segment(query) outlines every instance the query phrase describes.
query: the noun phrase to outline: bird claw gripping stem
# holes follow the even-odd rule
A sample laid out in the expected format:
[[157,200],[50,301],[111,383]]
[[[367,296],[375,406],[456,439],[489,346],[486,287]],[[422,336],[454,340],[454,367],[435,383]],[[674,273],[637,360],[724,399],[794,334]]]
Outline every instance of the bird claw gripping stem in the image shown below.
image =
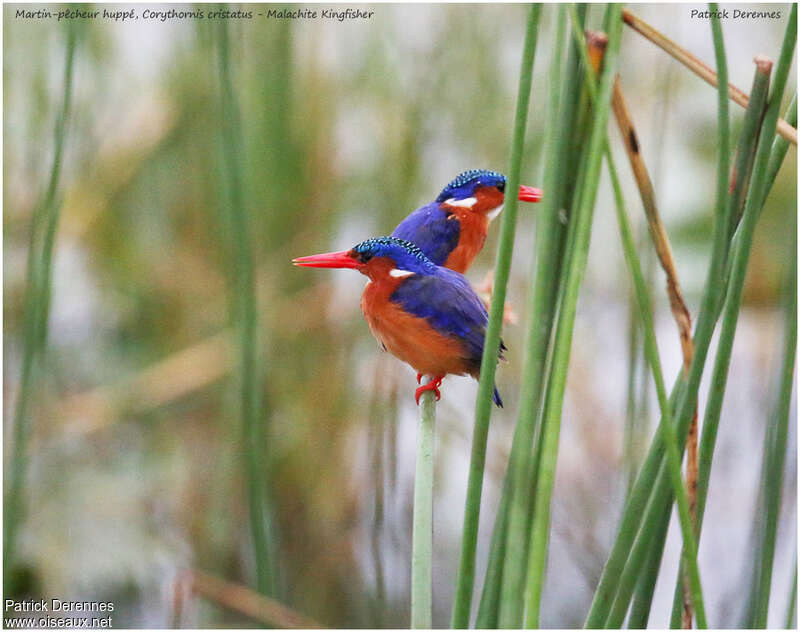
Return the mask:
[[[443,380],[444,376],[440,376],[435,378],[430,382],[417,388],[415,392],[415,399],[418,406],[419,404],[419,399],[423,392],[431,390],[435,393],[436,401],[439,401],[441,397],[439,389]],[[418,374],[418,384],[421,380],[422,375]]]

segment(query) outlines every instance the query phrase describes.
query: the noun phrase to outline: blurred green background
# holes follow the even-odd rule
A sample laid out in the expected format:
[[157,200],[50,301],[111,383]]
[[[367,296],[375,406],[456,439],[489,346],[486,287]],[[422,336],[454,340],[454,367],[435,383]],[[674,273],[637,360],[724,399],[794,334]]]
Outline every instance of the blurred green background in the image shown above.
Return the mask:
[[[115,627],[248,626],[259,623],[185,587],[187,569],[252,586],[254,576],[239,403],[231,276],[240,246],[225,211],[229,182],[224,160],[219,54],[218,20],[140,20],[82,20],[78,25],[73,97],[60,190],[61,214],[55,250],[47,353],[36,383],[23,525],[9,595],[115,601]],[[468,168],[507,169],[525,5],[358,5],[371,19],[267,19],[256,14],[279,5],[235,5],[255,12],[253,19],[227,20],[232,86],[240,124],[239,179],[257,295],[258,417],[265,438],[259,448],[270,501],[277,599],[329,627],[407,626],[416,405],[412,370],[379,351],[359,313],[358,298],[364,282],[359,275],[292,268],[291,257],[348,247],[369,236],[388,234],[409,211],[433,199],[450,178]],[[543,626],[580,627],[614,532],[627,485],[622,444],[628,377],[629,285],[605,174],[597,204],[588,272],[579,305],[563,425]],[[796,150],[791,148],[757,230],[733,358],[699,556],[710,620],[723,627],[737,625],[749,585],[753,527],[766,413],[774,403],[782,340],[781,289],[796,235]],[[716,160],[716,92],[627,28],[623,36],[620,75],[673,246],[690,310],[696,314],[710,248]],[[26,263],[33,210],[43,194],[52,164],[54,120],[63,100],[65,23],[14,17],[18,5],[3,5],[4,435],[6,468],[20,371]],[[434,549],[434,625],[446,625],[458,556],[476,384],[465,378],[449,378],[438,410]],[[478,589],[515,419],[536,206],[522,205],[508,296],[522,323],[504,327],[510,362],[499,369],[498,383],[507,407],[493,415],[478,555]],[[783,11],[783,20],[723,21],[731,82],[749,92],[757,52],[777,58],[787,5],[758,5]],[[796,548],[796,422],[793,412],[772,597],[777,624],[789,592]],[[547,61],[551,51],[553,10],[548,6],[542,17],[522,181],[540,186]],[[714,66],[709,23],[689,16],[691,5],[630,5],[633,11]],[[680,370],[680,349],[658,269],[652,265],[660,350],[667,374]],[[672,528],[651,621],[667,620],[681,538]],[[609,127],[631,214],[641,226],[644,215],[615,128]],[[468,276],[477,285],[492,266],[497,228]],[[212,5],[112,5],[108,9],[205,10]],[[636,445],[645,446],[655,426],[653,396]],[[744,111],[731,104],[735,140]],[[601,10],[590,9],[590,25],[599,26]]]

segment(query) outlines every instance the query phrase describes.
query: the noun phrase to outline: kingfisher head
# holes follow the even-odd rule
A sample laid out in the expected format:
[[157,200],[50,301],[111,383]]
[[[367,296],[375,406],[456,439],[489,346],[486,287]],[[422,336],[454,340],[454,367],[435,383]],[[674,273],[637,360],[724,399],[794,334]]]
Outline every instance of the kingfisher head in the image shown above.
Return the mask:
[[327,268],[345,268],[357,270],[374,281],[380,280],[399,279],[416,274],[433,274],[437,268],[416,245],[408,241],[393,237],[378,237],[362,241],[349,250],[308,256],[293,259],[292,263],[297,266]]
[[[506,185],[506,176],[494,171],[473,169],[463,172],[451,181],[442,191],[436,200],[439,204],[451,207],[462,208],[475,212],[487,215],[490,220],[496,217],[502,209]],[[529,202],[539,202],[542,198],[542,190],[521,184],[518,194],[518,200]]]

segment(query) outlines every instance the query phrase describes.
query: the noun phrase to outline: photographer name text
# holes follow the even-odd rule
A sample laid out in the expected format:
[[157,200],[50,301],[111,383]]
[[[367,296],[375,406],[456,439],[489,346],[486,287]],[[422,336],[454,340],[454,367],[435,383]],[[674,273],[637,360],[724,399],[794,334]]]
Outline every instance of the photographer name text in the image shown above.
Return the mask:
[[26,600],[4,599],[4,609],[6,615],[23,615],[21,616],[5,616],[3,622],[6,629],[38,627],[36,628],[113,628],[113,619],[111,615],[114,610],[114,602],[104,601],[77,601],[52,598],[50,599]]
[[690,18],[697,19],[709,19],[713,18],[722,20],[725,19],[743,20],[754,19],[781,19],[781,11],[777,10],[770,11],[762,10],[726,9],[714,10],[716,11],[692,9],[690,12]]

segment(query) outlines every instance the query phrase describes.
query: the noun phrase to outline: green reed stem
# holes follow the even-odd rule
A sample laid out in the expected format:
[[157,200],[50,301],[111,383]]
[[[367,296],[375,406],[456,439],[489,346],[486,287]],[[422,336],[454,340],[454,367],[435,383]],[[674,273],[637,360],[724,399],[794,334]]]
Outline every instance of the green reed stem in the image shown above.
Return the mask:
[[764,506],[763,511],[764,519],[761,537],[759,566],[756,570],[758,581],[755,597],[754,612],[750,627],[759,629],[766,628],[777,532],[777,526],[782,494],[784,467],[785,462],[797,340],[797,261],[795,244],[788,277],[786,314],[784,351],[777,408],[771,419],[772,433],[768,428],[766,449],[765,474],[763,492]]
[[425,391],[420,398],[420,412],[417,442],[416,468],[414,488],[412,547],[411,602],[411,629],[430,629],[432,625],[432,557],[434,454],[436,406],[435,397],[433,391]]
[[640,331],[636,313],[635,294],[629,290],[630,294],[628,298],[628,322],[627,371],[625,420],[623,436],[623,450],[622,461],[624,468],[624,477],[627,494],[634,484],[637,467],[637,461],[635,455],[635,449],[637,433],[637,420],[640,414],[644,413],[637,404],[637,376],[639,372],[640,346]]
[[[764,198],[761,204],[762,210],[768,196],[771,191],[778,173],[783,163],[786,154],[790,145],[789,141],[778,135],[773,142],[768,165],[766,171]],[[790,124],[796,126],[797,122],[797,95],[795,94],[791,100],[783,119]],[[736,231],[731,242],[731,250],[737,249],[740,239],[740,234]],[[726,294],[723,294],[720,298],[720,302],[717,309],[720,314],[723,308]],[[726,269],[724,285],[726,288],[729,281],[730,269]],[[731,262],[729,261],[727,266],[731,267]]]
[[796,629],[797,625],[795,619],[797,596],[797,578],[798,572],[797,557],[795,552],[795,562],[792,583],[789,596],[786,613],[784,620],[784,629]]
[[743,211],[745,198],[750,178],[760,130],[768,94],[769,80],[771,73],[771,62],[767,64],[757,62],[755,75],[737,149],[733,174],[734,184],[729,200],[732,210],[730,220],[729,239],[732,238]]
[[[664,450],[661,435],[656,434],[627,501],[612,549],[606,562],[585,623],[586,628],[599,628],[605,623],[624,573],[637,577],[648,552],[654,550],[654,536],[668,532],[661,525],[669,516],[668,507],[672,499],[670,485],[663,462]],[[723,105],[721,96],[718,100],[719,112],[719,160],[717,184],[717,196],[710,263],[694,335],[694,354],[688,377],[682,369],[670,393],[670,407],[674,410],[679,452],[684,448],[689,424],[697,401],[697,393],[716,319],[716,308],[724,291],[725,264],[728,248],[727,182],[730,166],[730,150],[727,100]],[[715,38],[715,50],[720,90],[718,94],[724,92],[727,99],[727,67],[722,42]],[[650,569],[657,573],[658,565],[654,563]]]
[[[676,498],[684,545],[683,559],[688,565],[692,601],[696,612],[698,627],[702,629],[707,628],[699,571],[697,563],[697,549],[686,489],[681,474],[681,458],[679,452],[658,353],[652,309],[625,209],[623,195],[614,164],[609,154],[608,166],[616,201],[617,217],[626,259],[632,274],[640,313],[644,327],[645,353],[653,375],[662,416],[659,431],[662,435],[662,441],[667,447],[667,461],[674,494]],[[628,608],[626,601],[617,611],[615,604],[606,622],[606,627],[614,628],[621,626]]]
[[[531,277],[538,280],[529,293],[529,297],[544,286],[546,278],[552,297],[556,294],[559,283],[566,237],[566,225],[559,220],[550,228],[544,228],[545,217],[558,216],[559,209],[569,207],[576,174],[569,168],[572,149],[570,138],[573,132],[580,91],[579,61],[575,47],[571,45],[567,57],[564,82],[560,78],[563,59],[563,35],[559,35],[559,25],[564,19],[563,10],[560,6],[556,21],[557,38],[561,38],[562,44],[554,49],[552,61],[559,76],[554,77],[551,69],[548,117],[545,145],[545,197],[537,213],[536,247],[537,257]],[[514,434],[511,453],[502,495],[493,533],[486,577],[475,626],[483,628],[495,628],[499,625],[501,602],[501,591],[504,580],[506,556],[508,529],[513,477],[517,467],[516,463],[524,446],[519,434],[526,429],[517,422]],[[535,492],[541,432],[541,426],[537,423],[530,461],[526,467],[528,475],[519,494],[528,502],[524,532],[528,532],[532,518],[532,498]],[[551,300],[546,313],[538,313],[535,307],[528,308],[533,322],[539,322],[538,334],[546,331],[547,341],[551,339],[553,315],[557,300]],[[538,276],[536,269],[545,248],[553,248],[550,270]],[[533,411],[534,419],[540,420],[545,381],[540,381]],[[516,549],[513,559],[527,557],[527,537],[521,549]],[[546,362],[547,348],[546,344],[542,361]],[[545,237],[546,246],[541,246],[541,240]],[[521,402],[520,411],[528,407]],[[533,387],[527,394],[536,393]],[[581,13],[586,14],[584,4]],[[517,598],[512,592],[510,599]],[[535,351],[530,357],[535,358]]]
[[[636,585],[627,625],[628,629],[646,629],[650,614],[653,596],[666,541],[666,536],[669,525],[669,519],[662,517],[651,547],[647,553],[643,567]],[[668,506],[664,514],[671,514],[672,507]]]
[[550,505],[554,481],[560,431],[560,424],[578,295],[588,256],[593,211],[606,136],[606,125],[610,108],[610,97],[619,54],[621,27],[621,5],[610,6],[611,14],[609,41],[601,77],[599,95],[595,103],[584,178],[579,185],[580,204],[577,208],[575,246],[571,256],[566,261],[564,294],[557,320],[550,380],[548,386],[543,428],[542,451],[537,482],[526,589],[526,627],[538,627],[550,522]]
[[518,450],[517,458],[510,461],[511,503],[506,548],[515,553],[506,560],[502,582],[499,623],[501,628],[518,628],[522,625],[523,607],[523,592],[527,559],[528,525],[531,503],[530,486],[526,483],[535,475],[537,467],[534,443],[535,428],[542,397],[547,350],[551,332],[560,268],[560,257],[564,239],[558,239],[559,228],[557,191],[561,168],[558,162],[559,140],[554,133],[559,121],[559,90],[561,83],[561,59],[559,55],[564,46],[566,19],[565,7],[561,6],[558,11],[555,46],[551,64],[548,121],[548,135],[545,156],[555,158],[545,164],[544,189],[552,197],[546,197],[536,223],[536,258],[531,276],[534,280],[530,291],[529,318],[519,409],[512,450]]
[[[770,152],[769,148],[775,133],[780,104],[793,54],[796,37],[796,5],[793,5],[776,73],[769,105],[765,116],[753,170],[754,175],[747,198],[743,219],[737,233],[737,243],[731,265],[731,276],[728,291],[728,301],[733,303],[726,304],[726,312],[730,309],[738,316],[741,294],[754,231],[766,189],[766,167]],[[727,212],[723,212],[722,225],[716,220],[714,228],[714,249],[712,253],[712,262],[695,334],[695,355],[690,370],[687,388],[681,398],[678,420],[678,435],[682,447],[685,443],[685,435],[697,397],[697,391],[715,319],[715,307],[719,298],[716,294],[725,287],[717,281],[717,288],[708,283],[713,279],[720,279],[720,260],[716,258],[720,242],[726,242],[728,222]],[[642,526],[630,554],[625,573],[638,574],[646,549],[652,546],[654,533],[658,530],[658,521],[669,518],[663,511],[671,501],[671,491],[662,465],[659,470],[651,500],[643,518],[640,522]],[[727,177],[717,192],[724,191],[727,195]],[[736,323],[729,323],[731,340]],[[727,211],[728,205],[723,203],[722,207]],[[721,336],[720,347],[724,343]]]
[[263,594],[272,595],[275,589],[270,547],[265,457],[268,447],[260,417],[259,370],[257,361],[258,329],[253,267],[250,240],[251,231],[243,197],[242,168],[241,159],[242,143],[238,104],[232,82],[230,63],[228,25],[221,19],[218,23],[218,55],[222,118],[221,122],[222,160],[225,171],[227,196],[226,208],[231,234],[230,252],[233,257],[232,277],[233,307],[238,339],[239,415],[241,419],[244,446],[250,529],[254,550],[257,590]]
[[[735,184],[732,192],[728,197],[728,215],[731,223],[729,233],[732,236],[738,221],[739,210],[743,208],[767,100],[771,65],[763,65],[757,65],[742,133],[738,146],[736,164],[734,171]],[[700,536],[713,456],[725,388],[726,380],[718,375],[717,379],[712,378],[712,385],[703,420],[703,428],[699,451],[699,468],[696,514],[696,533]],[[674,628],[680,628],[682,619],[683,599],[682,587],[683,563],[679,569],[675,587],[670,625]],[[715,363],[714,371],[716,375],[717,367]]]
[[494,287],[483,354],[477,399],[462,537],[462,546],[451,623],[453,628],[466,628],[469,623],[475,572],[475,560],[486,449],[498,352],[516,225],[518,201],[513,193],[519,189],[521,164],[528,111],[541,5],[533,4],[530,8],[527,21],[523,54],[520,70],[518,94],[507,187],[510,193],[507,197],[502,218],[495,268]]
[[[647,329],[652,320],[649,297],[644,289],[645,285],[637,257],[634,278],[637,297],[645,322],[645,351],[654,374],[662,415],[660,430],[662,441],[667,441],[667,464],[671,481],[678,503],[678,510],[685,546],[688,550],[683,557],[689,560],[689,571],[690,589],[697,613],[699,627],[706,627],[699,571],[696,558],[697,548],[686,491],[681,475],[681,458],[671,420],[671,414],[658,358],[654,332]],[[604,623],[605,627],[620,627],[628,608],[630,596],[636,584],[636,575],[630,572],[623,575],[618,594]],[[606,141],[605,150],[617,202],[618,212],[622,212],[625,226],[621,228],[627,258],[636,256],[635,247],[625,215],[623,199],[610,149]],[[582,53],[587,73],[587,85],[593,100],[596,91],[583,35],[578,26],[573,9],[572,16],[573,33]],[[649,567],[657,572],[662,550],[649,552]]]
[[13,557],[16,553],[16,541],[25,510],[24,494],[28,461],[28,445],[32,428],[31,411],[37,375],[40,369],[46,345],[54,245],[61,205],[58,195],[64,149],[71,111],[77,26],[70,21],[66,28],[66,50],[63,80],[63,97],[54,128],[54,154],[47,187],[40,202],[34,210],[27,260],[26,283],[22,340],[22,362],[20,382],[13,422],[11,454],[4,505],[3,557],[4,565],[4,583],[7,593],[12,587],[8,582],[9,574],[13,567]]
[[[774,141],[767,170],[767,196],[771,189],[790,145],[790,142],[781,136],[777,136]],[[796,92],[790,103],[784,116],[784,120],[792,126],[797,126],[797,95]]]
[[494,525],[487,564],[487,568],[475,623],[475,629],[493,629],[498,628],[500,602],[504,565],[506,560],[507,542],[506,537],[509,519],[509,508],[511,493],[511,474],[514,460],[518,458],[514,452],[512,447],[508,467]]

